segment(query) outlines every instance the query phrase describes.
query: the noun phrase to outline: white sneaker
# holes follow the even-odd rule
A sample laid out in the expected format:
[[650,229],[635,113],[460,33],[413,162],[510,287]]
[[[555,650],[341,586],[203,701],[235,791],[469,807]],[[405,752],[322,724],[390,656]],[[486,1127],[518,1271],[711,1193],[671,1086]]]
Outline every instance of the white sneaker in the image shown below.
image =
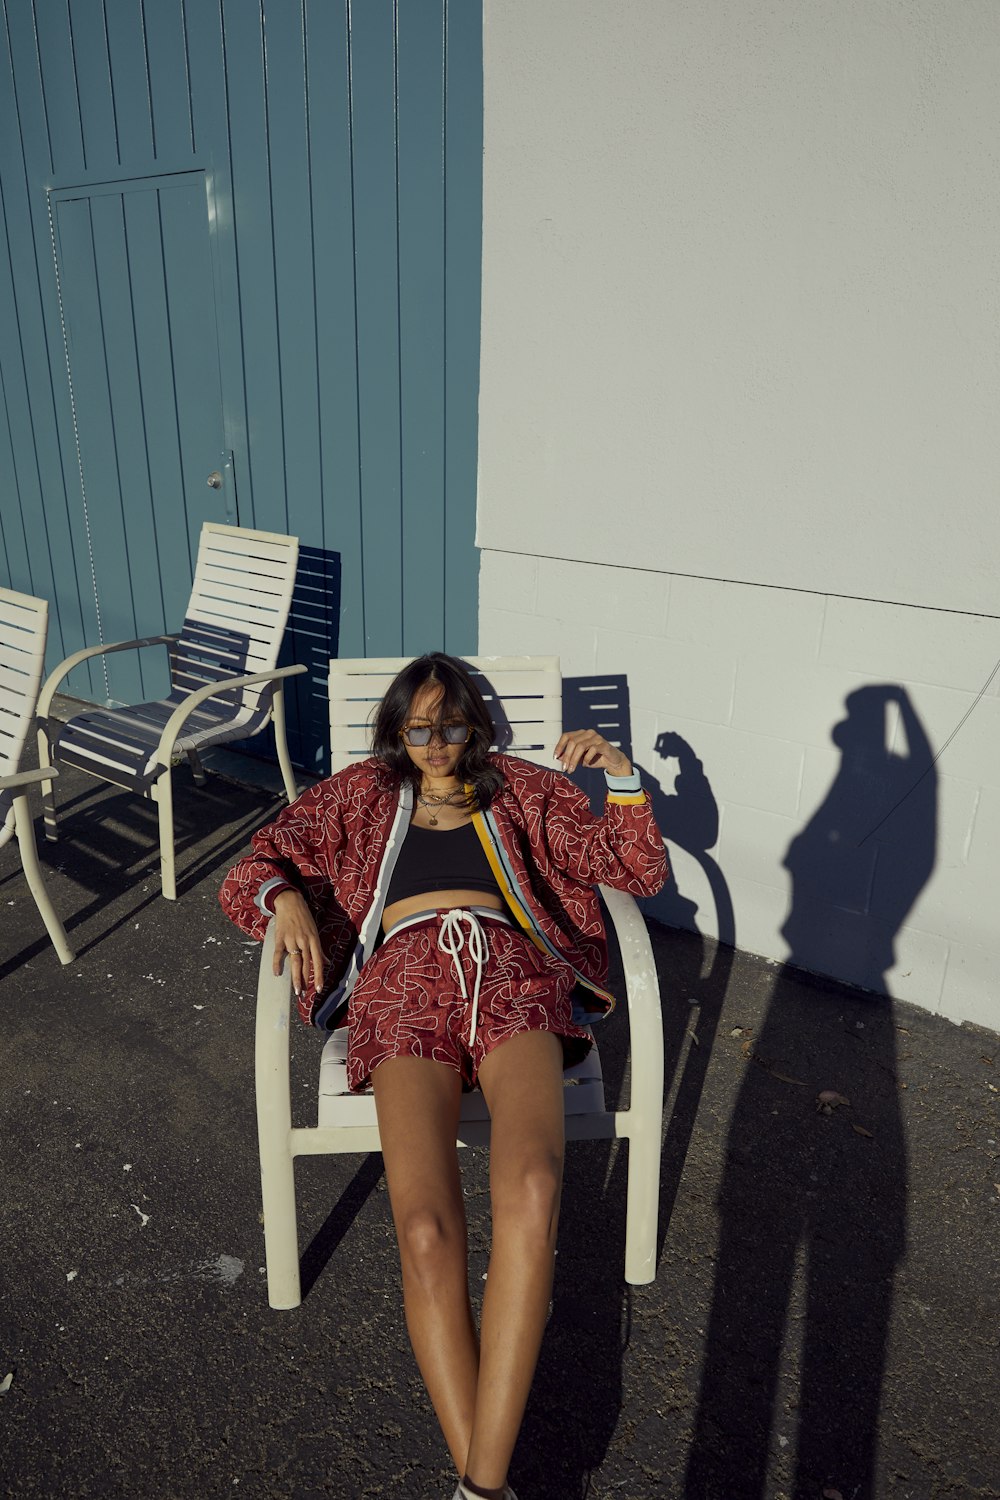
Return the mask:
[[[459,1482],[452,1500],[477,1500],[479,1499],[467,1490]],[[504,1500],[517,1500],[515,1493],[508,1485],[504,1491]]]

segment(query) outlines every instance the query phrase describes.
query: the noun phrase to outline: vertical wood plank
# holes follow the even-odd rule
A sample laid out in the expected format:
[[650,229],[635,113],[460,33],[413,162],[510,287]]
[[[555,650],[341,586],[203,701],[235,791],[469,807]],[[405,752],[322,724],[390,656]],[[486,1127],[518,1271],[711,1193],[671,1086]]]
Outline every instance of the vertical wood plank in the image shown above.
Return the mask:
[[394,6],[390,0],[352,0],[350,15],[352,134],[355,228],[355,266],[358,330],[358,380],[363,532],[364,542],[363,578],[366,597],[366,654],[388,655],[402,652],[403,587],[400,476],[398,260],[397,253]]
[[[98,506],[92,518],[95,541],[93,563],[105,640],[129,639],[139,635],[129,583],[129,561],[118,474],[116,437],[111,411],[103,322],[90,200],[81,197],[57,203],[58,248],[67,319],[67,330],[83,467]],[[119,697],[141,701],[141,680],[137,662],[123,655],[120,665],[115,662]],[[77,691],[77,672],[69,676],[67,691]]]
[[272,227],[270,177],[265,110],[263,44],[259,11],[239,0],[227,0],[223,8],[235,237],[238,260],[247,428],[247,463],[253,494],[253,525],[280,532],[287,530]]
[[188,519],[184,503],[184,476],[177,427],[156,418],[156,414],[175,410],[175,382],[171,343],[171,320],[165,276],[160,195],[152,184],[148,191],[129,192],[124,203],[132,316],[136,331],[136,376],[142,396],[145,458],[149,476],[151,539],[159,559],[162,580],[164,623],[171,630],[180,629],[194,571],[193,522]]
[[444,57],[444,5],[440,1],[422,6],[398,6],[397,94],[399,283],[403,586],[403,651],[415,654],[444,647],[446,573],[444,347],[445,308]]
[[147,60],[152,113],[152,131],[155,158],[168,169],[178,169],[194,150],[188,65],[185,10],[182,0],[146,0],[141,10],[144,17]]
[[186,10],[192,113],[196,148],[211,154],[206,180],[210,208],[209,229],[218,312],[219,354],[223,394],[225,426],[224,448],[234,454],[234,477],[239,524],[255,525],[251,475],[248,456],[248,428],[244,374],[244,350],[235,217],[229,143],[230,125],[221,0],[207,0]]
[[206,521],[225,523],[224,504],[218,492],[207,486],[207,475],[216,468],[223,443],[216,315],[206,219],[205,188],[199,172],[160,190],[159,205],[178,446],[182,456],[180,482],[171,507],[178,529],[187,533],[189,553],[189,573],[191,577],[202,525]]
[[[302,0],[269,0],[265,18],[264,41],[268,144],[271,169],[271,197],[287,525],[293,535],[319,538],[322,534],[322,489],[319,436],[316,311],[309,172],[310,156],[308,128],[304,20]],[[289,660],[304,661],[309,653],[311,625],[293,608],[285,648]],[[305,727],[314,717],[314,682],[300,677],[289,684],[296,723]]]
[[[115,193],[91,199],[96,291],[101,312],[110,423],[114,431],[113,448],[103,456],[106,464],[114,463],[113,481],[121,497],[121,520],[126,573],[115,581],[122,593],[127,587],[136,635],[156,634],[167,628],[153,514],[148,453],[144,437],[143,391],[139,375],[123,198]],[[133,665],[138,681],[137,701],[163,692],[164,678],[159,653],[138,654]],[[107,517],[103,491],[111,492],[111,476],[88,476],[89,502],[103,538]],[[117,688],[126,659],[108,661]],[[159,247],[147,245],[144,252],[157,254]],[[95,477],[103,481],[99,490]]]
[[[5,586],[33,594],[36,589],[26,537],[23,507],[12,438],[12,426],[2,359],[0,359],[0,493],[3,502],[0,506],[0,549],[2,553],[2,571],[0,579]],[[2,338],[4,321],[0,313],[0,338]],[[13,395],[17,396],[17,381],[15,372]]]
[[[68,0],[49,0],[49,3],[35,3],[34,19],[47,132],[50,145],[53,171],[61,177],[86,170],[87,162],[84,147]],[[26,18],[22,9],[20,17],[22,24]]]
[[110,64],[112,94],[118,134],[118,158],[122,165],[139,175],[151,172],[154,163],[151,96],[143,10],[138,4],[113,4],[106,7],[107,41]]
[[446,336],[445,349],[447,438],[446,449],[446,650],[462,654],[478,651],[478,555],[475,548],[482,216],[482,6],[447,0],[445,155],[446,169]]
[[264,35],[268,142],[270,165],[279,370],[288,528],[294,534],[314,530],[321,493],[320,480],[316,318],[310,196],[305,61],[301,0],[268,0]]
[[119,165],[118,134],[111,83],[110,64],[103,10],[95,7],[92,0],[70,0],[69,13],[72,35],[76,82],[85,159],[93,165]]
[[317,374],[322,475],[320,529],[322,544],[341,555],[340,653],[364,655],[365,641],[357,370],[357,329],[355,304],[354,225],[351,143],[347,0],[310,0],[306,14],[312,231],[316,267]]

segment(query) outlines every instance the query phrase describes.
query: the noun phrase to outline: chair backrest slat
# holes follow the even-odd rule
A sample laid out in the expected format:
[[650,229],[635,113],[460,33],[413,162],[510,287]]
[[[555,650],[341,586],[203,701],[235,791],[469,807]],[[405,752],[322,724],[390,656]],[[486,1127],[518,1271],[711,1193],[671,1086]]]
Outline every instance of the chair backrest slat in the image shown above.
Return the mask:
[[[554,747],[562,731],[561,679],[557,657],[464,657],[483,693],[497,729],[496,747],[542,764],[551,765]],[[370,728],[376,708],[393,678],[413,658],[335,659],[330,662],[329,677],[331,771],[336,771],[370,754]]]
[[[275,667],[291,605],[298,559],[298,538],[206,522],[202,531],[191,597],[180,638],[171,652],[171,682],[174,697],[226,676],[248,675]],[[243,691],[241,707],[252,712],[268,687],[258,686]]]
[[31,727],[43,670],[48,618],[48,601],[0,587],[0,644],[2,651],[0,670],[0,774],[13,774],[18,770],[21,755]]

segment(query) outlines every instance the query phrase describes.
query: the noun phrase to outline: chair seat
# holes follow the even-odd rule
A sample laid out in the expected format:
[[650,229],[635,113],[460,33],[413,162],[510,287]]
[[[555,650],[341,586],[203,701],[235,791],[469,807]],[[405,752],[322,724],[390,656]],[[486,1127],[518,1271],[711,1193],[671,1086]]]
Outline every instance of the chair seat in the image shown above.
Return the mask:
[[[130,790],[144,792],[164,771],[156,754],[164,728],[185,695],[175,692],[166,698],[125,708],[97,709],[78,714],[64,724],[50,720],[49,733],[59,761]],[[209,700],[191,713],[175,743],[175,752],[196,750],[253,735],[267,720],[271,702],[267,696],[255,706],[240,706],[231,700]]]
[[[321,1058],[318,1109],[318,1127],[364,1127],[377,1125],[374,1097],[370,1090],[360,1094],[349,1093],[346,1074],[347,1028],[342,1027],[332,1033],[324,1046]],[[603,1114],[605,1110],[603,1079],[598,1047],[595,1043],[586,1058],[564,1074],[564,1100],[566,1115]],[[463,1095],[460,1119],[464,1122],[485,1121],[490,1118],[483,1093],[477,1089]]]

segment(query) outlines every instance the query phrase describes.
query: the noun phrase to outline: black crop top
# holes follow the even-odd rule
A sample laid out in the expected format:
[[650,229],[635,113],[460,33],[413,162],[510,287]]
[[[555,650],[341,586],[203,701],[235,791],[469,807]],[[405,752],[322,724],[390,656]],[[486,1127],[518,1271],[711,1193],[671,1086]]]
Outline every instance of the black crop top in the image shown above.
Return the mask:
[[411,823],[398,856],[386,896],[386,906],[409,897],[439,890],[470,890],[501,894],[472,821],[450,830],[430,830]]

